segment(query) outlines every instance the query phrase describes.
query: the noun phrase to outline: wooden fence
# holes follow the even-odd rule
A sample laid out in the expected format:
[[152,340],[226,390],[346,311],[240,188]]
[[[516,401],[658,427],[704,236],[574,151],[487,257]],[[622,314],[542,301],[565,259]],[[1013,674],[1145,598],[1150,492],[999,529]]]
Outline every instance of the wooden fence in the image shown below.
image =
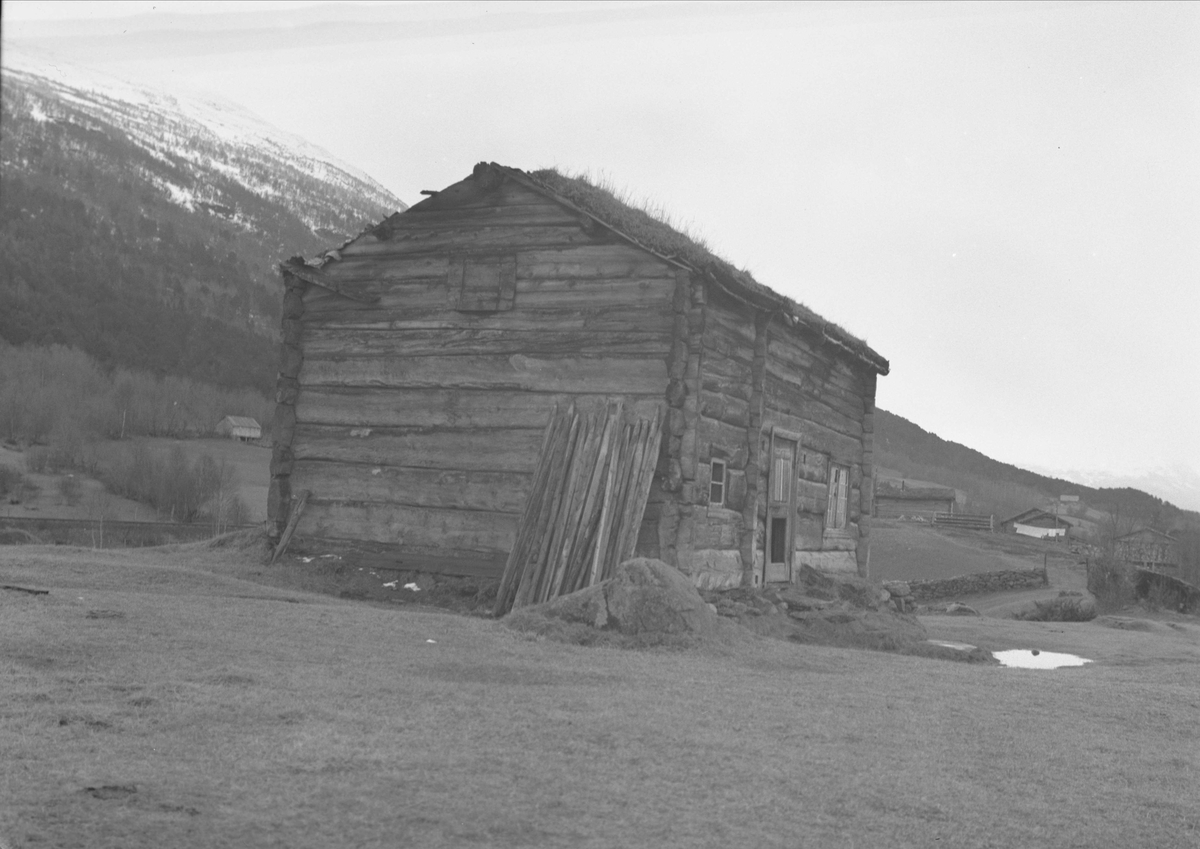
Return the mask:
[[222,525],[218,528],[211,523],[194,523],[190,524],[135,521],[117,521],[98,519],[59,519],[24,517],[0,517],[0,532],[7,529],[24,533],[5,535],[11,537],[10,542],[26,542],[36,544],[70,545],[95,548],[127,548],[156,546],[209,539],[219,534],[256,526],[252,525]]
[[950,527],[973,530],[982,530],[994,532],[994,515],[934,513],[934,524]]

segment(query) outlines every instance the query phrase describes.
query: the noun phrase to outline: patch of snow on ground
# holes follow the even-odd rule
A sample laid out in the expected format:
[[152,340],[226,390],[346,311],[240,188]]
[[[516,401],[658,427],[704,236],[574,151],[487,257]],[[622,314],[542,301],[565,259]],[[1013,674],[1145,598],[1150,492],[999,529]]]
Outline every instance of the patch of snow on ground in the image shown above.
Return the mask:
[[156,179],[154,182],[168,194],[172,202],[189,210],[194,212],[196,199],[194,194],[189,190],[166,181]]

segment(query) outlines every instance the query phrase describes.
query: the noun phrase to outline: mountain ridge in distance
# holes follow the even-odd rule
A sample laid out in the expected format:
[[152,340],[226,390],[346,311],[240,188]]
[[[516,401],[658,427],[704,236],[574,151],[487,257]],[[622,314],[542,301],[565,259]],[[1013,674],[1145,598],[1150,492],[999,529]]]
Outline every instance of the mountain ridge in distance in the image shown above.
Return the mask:
[[252,386],[268,393],[274,384],[281,295],[276,264],[287,256],[312,253],[339,244],[406,205],[368,175],[295,136],[272,127],[239,106],[182,98],[60,63],[44,62],[6,49],[1,78],[0,176],[4,190],[0,205],[0,337],[13,344],[62,344],[80,348],[108,366],[116,365],[190,377],[228,387]]
[[875,419],[874,459],[876,467],[892,470],[905,476],[956,488],[968,493],[967,512],[994,513],[999,520],[1056,501],[1063,495],[1077,495],[1090,506],[1104,510],[1115,509],[1144,523],[1167,529],[1178,526],[1200,523],[1200,513],[1191,506],[1194,502],[1172,501],[1173,489],[1156,485],[1152,488],[1136,485],[1136,480],[1114,475],[1081,480],[1062,474],[1049,474],[996,460],[973,448],[944,439],[899,415],[877,407]]

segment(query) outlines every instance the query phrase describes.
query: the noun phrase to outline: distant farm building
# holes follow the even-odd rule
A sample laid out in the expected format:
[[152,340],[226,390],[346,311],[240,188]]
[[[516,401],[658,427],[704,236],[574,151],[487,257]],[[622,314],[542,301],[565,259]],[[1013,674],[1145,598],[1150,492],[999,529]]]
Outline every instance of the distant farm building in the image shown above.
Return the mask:
[[876,487],[874,503],[874,516],[881,518],[900,518],[933,520],[936,514],[954,513],[956,501],[956,490],[948,487],[909,484],[904,481],[880,480]]
[[1069,534],[1073,524],[1059,516],[1042,509],[1034,508],[1007,519],[1002,524],[1002,528],[1010,532],[1041,539],[1065,539]]
[[1139,568],[1175,576],[1179,575],[1179,550],[1177,540],[1168,534],[1151,528],[1143,528],[1118,537],[1115,541],[1116,558],[1126,563]]
[[828,571],[866,572],[873,487],[873,419],[877,376],[888,374],[888,362],[858,338],[766,287],[679,233],[583,180],[480,163],[471,175],[383,222],[317,261],[290,260],[280,266],[286,288],[269,514],[281,534],[302,491],[309,494],[294,526],[298,545],[348,550],[412,568],[499,576],[513,547],[546,430],[557,408],[622,400],[625,410],[662,422],[662,437],[645,511],[637,518],[636,554],[666,560],[705,588],[788,580],[803,565]]
[[225,416],[216,426],[215,430],[218,435],[225,436],[242,441],[259,440],[262,435],[261,425],[253,418],[236,416]]

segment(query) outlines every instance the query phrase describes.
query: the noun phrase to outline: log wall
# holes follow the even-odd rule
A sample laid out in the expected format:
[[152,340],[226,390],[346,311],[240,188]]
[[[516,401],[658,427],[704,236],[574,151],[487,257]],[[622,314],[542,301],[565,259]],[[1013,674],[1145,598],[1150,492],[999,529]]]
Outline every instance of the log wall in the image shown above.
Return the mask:
[[[802,435],[797,462],[795,534],[796,564],[807,562],[819,568],[847,568],[866,575],[873,467],[872,452],[875,372],[803,326],[794,326],[779,313],[769,315],[715,288],[709,288],[704,311],[695,441],[697,473],[693,491],[685,475],[679,512],[689,518],[679,522],[678,564],[704,587],[753,582],[762,569],[768,465],[764,460],[772,427]],[[825,529],[830,462],[850,468],[850,487],[845,530]],[[725,505],[708,504],[711,460],[724,460],[728,471]]]
[[[529,490],[545,427],[556,406],[597,404],[616,394],[643,416],[665,409],[662,445],[636,552],[676,564],[704,587],[752,582],[762,567],[767,475],[766,446],[772,426],[803,435],[797,465],[796,548],[819,566],[846,562],[866,574],[871,498],[875,372],[836,346],[777,312],[748,304],[699,273],[637,248],[580,213],[486,168],[347,244],[318,272],[285,272],[284,318],[269,513],[279,529],[287,521],[294,494],[311,493],[297,530],[299,540],[319,540],[418,567],[435,560],[478,574],[500,574]],[[823,527],[831,462],[851,468],[847,529],[833,534]],[[720,503],[709,503],[713,460],[724,462],[727,474]]]
[[[273,476],[273,520],[285,521],[290,495],[307,489],[311,494],[297,530],[298,539],[356,542],[377,551],[495,565],[482,569],[500,569],[514,537],[546,425],[556,405],[620,395],[637,410],[658,407],[686,356],[674,343],[679,324],[677,267],[616,239],[569,210],[507,180],[497,187],[471,186],[469,179],[354,241],[321,270],[340,292],[290,279]],[[494,278],[499,294],[486,290]]]

